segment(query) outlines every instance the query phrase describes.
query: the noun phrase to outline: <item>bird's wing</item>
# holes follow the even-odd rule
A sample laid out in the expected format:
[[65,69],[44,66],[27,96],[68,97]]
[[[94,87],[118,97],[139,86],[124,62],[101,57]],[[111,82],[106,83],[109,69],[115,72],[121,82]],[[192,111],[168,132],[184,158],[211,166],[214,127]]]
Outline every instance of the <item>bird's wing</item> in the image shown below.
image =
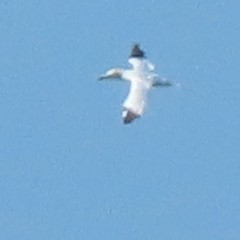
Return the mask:
[[152,86],[155,87],[170,87],[174,85],[169,81],[165,79],[162,79],[156,75],[153,79],[153,83]]

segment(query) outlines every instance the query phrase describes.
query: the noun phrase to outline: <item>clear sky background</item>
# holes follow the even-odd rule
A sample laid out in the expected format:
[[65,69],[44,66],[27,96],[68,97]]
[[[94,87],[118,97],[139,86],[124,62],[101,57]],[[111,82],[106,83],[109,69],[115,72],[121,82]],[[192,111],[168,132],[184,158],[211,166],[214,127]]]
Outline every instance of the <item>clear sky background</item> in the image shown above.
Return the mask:
[[[0,239],[19,240],[65,239],[70,240],[82,239],[87,240],[131,240],[136,239],[163,240],[230,240],[240,239],[240,93],[240,0],[210,0],[128,1],[104,0],[100,1],[78,0],[1,0],[0,5]],[[111,67],[117,66],[126,67],[131,47],[134,42],[139,42],[149,58],[154,63],[159,74],[176,83],[181,83],[182,88],[156,89],[151,92],[147,112],[142,118],[127,126],[122,124],[121,105],[128,91],[128,84],[119,82],[99,83],[97,77]]]

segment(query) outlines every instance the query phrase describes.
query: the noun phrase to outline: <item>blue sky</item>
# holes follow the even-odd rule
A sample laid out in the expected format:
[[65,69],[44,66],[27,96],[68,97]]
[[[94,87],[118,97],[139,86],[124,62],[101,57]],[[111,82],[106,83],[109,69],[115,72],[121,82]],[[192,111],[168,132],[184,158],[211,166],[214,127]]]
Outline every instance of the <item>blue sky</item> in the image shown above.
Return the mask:
[[[118,1],[114,0],[90,1],[64,0],[52,1],[26,1],[6,0],[0,2],[0,131],[0,239],[69,239],[117,239],[185,240],[240,239],[240,233],[240,154],[239,150],[240,88],[239,76],[240,72],[240,4],[238,0],[204,1],[173,0],[169,1]],[[128,126],[123,126],[121,118],[121,104],[128,91],[128,85],[120,82],[99,83],[96,78],[110,67],[117,66],[128,67],[127,60],[133,42],[139,42],[149,58],[155,65],[160,75],[182,85],[181,89],[160,89],[151,92],[147,112],[141,119]]]

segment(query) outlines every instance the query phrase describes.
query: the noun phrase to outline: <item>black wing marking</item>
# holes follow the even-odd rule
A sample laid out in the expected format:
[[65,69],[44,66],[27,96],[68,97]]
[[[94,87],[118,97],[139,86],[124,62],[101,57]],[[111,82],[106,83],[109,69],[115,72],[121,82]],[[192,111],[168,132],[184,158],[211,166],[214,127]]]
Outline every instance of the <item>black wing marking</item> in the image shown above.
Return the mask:
[[140,115],[135,113],[132,111],[128,109],[125,109],[124,112],[123,118],[123,122],[124,124],[128,124],[130,123],[135,119],[140,117]]
[[129,57],[131,58],[135,57],[136,58],[145,58],[145,53],[144,51],[140,49],[139,44],[134,44],[130,55]]

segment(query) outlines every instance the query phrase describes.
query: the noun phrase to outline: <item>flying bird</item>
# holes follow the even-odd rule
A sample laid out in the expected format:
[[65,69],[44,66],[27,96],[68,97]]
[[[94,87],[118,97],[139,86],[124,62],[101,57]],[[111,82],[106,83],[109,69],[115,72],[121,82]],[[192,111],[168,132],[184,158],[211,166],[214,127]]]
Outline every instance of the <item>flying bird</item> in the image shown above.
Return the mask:
[[158,77],[158,75],[154,72],[155,66],[146,58],[145,53],[140,47],[139,44],[134,44],[131,51],[128,62],[132,65],[132,68],[128,69],[117,68],[113,68],[109,70],[103,75],[99,76],[99,80],[112,79],[121,79],[130,82],[130,88],[129,93],[126,99],[123,104],[123,109],[122,113],[123,123],[128,124],[134,120],[142,116],[144,112],[146,105],[147,96],[149,91],[152,87],[167,87],[172,86],[171,82],[162,79]]

